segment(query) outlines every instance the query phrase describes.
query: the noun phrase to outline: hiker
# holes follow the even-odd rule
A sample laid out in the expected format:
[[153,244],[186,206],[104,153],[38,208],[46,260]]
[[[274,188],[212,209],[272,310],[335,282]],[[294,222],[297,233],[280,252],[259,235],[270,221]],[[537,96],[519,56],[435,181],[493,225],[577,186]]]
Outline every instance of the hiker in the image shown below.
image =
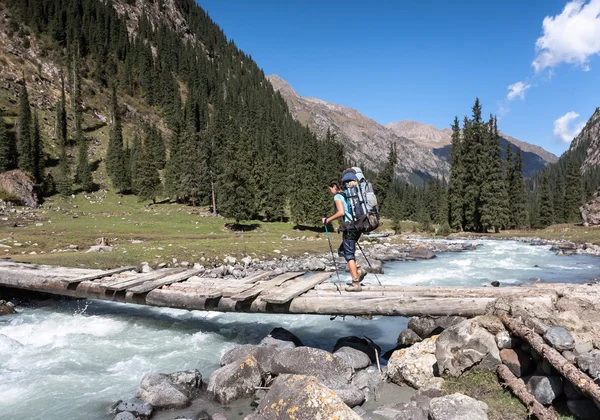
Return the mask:
[[357,267],[355,252],[356,244],[360,237],[361,233],[355,229],[352,223],[352,216],[350,207],[342,191],[341,185],[338,180],[333,180],[328,183],[328,187],[331,193],[334,194],[334,201],[336,210],[335,214],[327,218],[322,219],[323,224],[326,225],[332,221],[338,219],[343,218],[341,228],[343,231],[343,239],[338,251],[338,255],[345,258],[347,262],[352,281],[351,285],[344,289],[349,292],[361,292],[361,282],[367,274],[366,270]]

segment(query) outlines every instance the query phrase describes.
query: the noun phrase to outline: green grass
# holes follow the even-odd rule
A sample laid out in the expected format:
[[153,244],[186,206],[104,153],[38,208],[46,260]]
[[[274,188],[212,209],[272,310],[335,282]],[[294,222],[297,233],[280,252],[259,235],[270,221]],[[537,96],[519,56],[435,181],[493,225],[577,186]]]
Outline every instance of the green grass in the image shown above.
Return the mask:
[[486,403],[489,407],[488,416],[490,420],[523,420],[528,419],[527,412],[523,405],[510,391],[503,388],[499,383],[495,373],[470,373],[457,378],[446,378],[442,389],[449,394],[456,393],[461,393]]
[[[118,197],[109,191],[105,200],[98,199],[103,193],[92,193],[87,200],[81,193],[74,198],[65,199],[53,197],[47,200],[44,205],[37,213],[41,220],[23,221],[10,213],[7,220],[0,221],[0,243],[13,247],[8,249],[0,248],[0,255],[11,258],[15,261],[71,266],[108,268],[125,265],[138,265],[145,260],[152,265],[171,261],[175,257],[178,261],[199,262],[205,266],[215,264],[227,254],[238,258],[246,256],[262,259],[280,258],[285,255],[292,257],[310,253],[323,253],[329,250],[324,233],[310,230],[296,231],[292,223],[277,223],[251,222],[257,225],[255,230],[243,232],[229,230],[225,227],[233,220],[200,215],[208,209],[172,204],[145,205],[132,196]],[[99,237],[106,237],[115,249],[112,253],[84,253]],[[63,249],[69,245],[79,245],[79,252],[50,252]],[[282,240],[284,234],[292,238],[306,237],[313,240]],[[342,238],[333,232],[332,239],[335,247]],[[16,223],[24,226],[12,227]],[[281,250],[280,255],[273,250]],[[137,244],[131,241],[144,241]]]

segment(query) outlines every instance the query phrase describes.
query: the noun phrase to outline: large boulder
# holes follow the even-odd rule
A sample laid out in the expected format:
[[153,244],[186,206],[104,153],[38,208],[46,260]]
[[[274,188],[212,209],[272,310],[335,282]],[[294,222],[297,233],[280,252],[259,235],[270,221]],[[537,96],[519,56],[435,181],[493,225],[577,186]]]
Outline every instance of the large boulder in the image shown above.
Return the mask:
[[356,386],[351,383],[343,388],[333,389],[333,390],[342,400],[345,404],[352,408],[361,404],[365,401],[366,397],[364,392]]
[[436,256],[434,252],[424,247],[421,246],[413,248],[409,254],[409,258],[410,257],[417,259],[431,259],[436,258]]
[[348,337],[343,337],[337,340],[336,344],[334,346],[333,353],[335,353],[339,350],[345,347],[354,349],[359,351],[367,355],[371,362],[376,362],[377,356],[381,354],[381,348],[376,344],[373,341],[355,336],[346,336]]
[[19,170],[12,170],[0,174],[0,190],[3,190],[10,195],[15,197],[24,205],[31,208],[36,208],[39,204],[39,189],[32,178],[25,173]]
[[173,374],[150,373],[145,375],[142,380],[140,387],[136,390],[135,397],[154,406],[152,407],[165,409],[174,408],[182,408],[188,406],[195,391],[201,387],[202,381],[200,373],[195,370],[191,371],[177,372]]
[[251,356],[255,358],[264,372],[271,372],[271,361],[275,355],[280,351],[276,346],[260,346],[248,344],[230,350],[223,355],[220,362],[221,366],[224,366],[242,359],[246,359]]
[[489,332],[478,324],[476,318],[466,320],[443,331],[440,335],[436,343],[435,356],[437,359],[440,374],[452,376],[456,377],[461,375],[464,371],[470,369],[476,371],[495,371],[497,367],[501,362],[498,348],[495,341],[495,337]]
[[273,383],[269,392],[261,401],[254,414],[247,416],[245,420],[326,420],[330,419],[345,420],[361,420],[360,416],[349,408],[337,394],[318,381],[314,376],[286,375],[280,375]]
[[415,332],[420,337],[423,339],[427,338],[433,335],[439,335],[444,330],[458,324],[466,319],[465,317],[455,316],[441,316],[439,317],[412,317],[408,323],[408,328]]
[[596,225],[600,225],[600,187],[594,195],[592,199],[582,206],[580,208],[581,215],[585,226]]
[[368,355],[365,353],[352,347],[344,346],[335,351],[333,354],[345,360],[354,370],[358,370],[363,369],[371,365],[372,363]]
[[346,360],[333,354],[323,350],[309,347],[298,347],[293,349],[284,350],[275,355],[271,363],[272,369],[272,373],[276,375],[285,374],[305,375],[314,376],[325,385],[331,388],[343,388],[351,381],[353,370]]
[[462,394],[456,393],[450,395],[434,398],[430,402],[429,418],[432,420],[488,420],[487,414],[488,408],[487,404]]
[[437,375],[437,363],[435,355],[437,336],[433,336],[408,348],[397,350],[394,352],[388,362],[387,377],[393,382],[400,385],[406,383],[415,388],[419,388],[425,385],[432,378]]
[[263,371],[255,358],[251,354],[244,359],[240,359],[224,366],[214,371],[210,376],[207,391],[215,400],[222,404],[229,404],[230,402],[243,397],[250,397],[255,392],[255,388],[261,385],[263,377]]
[[304,346],[299,338],[295,335],[289,331],[285,329],[280,327],[276,327],[264,338],[263,338],[259,344],[261,346],[274,346],[281,349],[286,349]]

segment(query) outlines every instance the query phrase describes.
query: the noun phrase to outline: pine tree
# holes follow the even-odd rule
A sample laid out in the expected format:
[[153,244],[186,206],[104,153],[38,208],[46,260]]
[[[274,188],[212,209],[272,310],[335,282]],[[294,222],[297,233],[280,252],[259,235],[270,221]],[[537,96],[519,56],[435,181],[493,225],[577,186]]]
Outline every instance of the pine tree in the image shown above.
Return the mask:
[[579,210],[580,207],[583,203],[583,189],[581,179],[581,175],[579,167],[574,159],[570,159],[567,165],[567,183],[565,197],[565,221],[571,223],[579,223],[581,220],[581,214]]
[[152,157],[152,152],[144,145],[143,147],[142,160],[144,164],[138,166],[138,170],[136,179],[136,183],[138,190],[138,200],[141,201],[151,200],[154,202],[161,192],[161,183],[158,170],[155,165],[150,164]]
[[129,153],[130,157],[130,165],[129,165],[131,177],[131,187],[132,193],[137,195],[139,191],[138,183],[137,179],[138,177],[139,167],[144,164],[143,159],[143,151],[139,135],[136,133]]
[[[117,99],[116,87],[113,85],[111,106],[112,112],[112,122],[106,159],[106,166],[107,172],[112,182],[116,192],[124,192],[130,189],[130,177],[128,171],[128,162],[125,162],[125,157],[122,130],[121,119]],[[151,153],[146,156],[152,158]]]
[[35,168],[32,146],[32,118],[25,76],[23,74],[23,83],[21,87],[19,102],[18,134],[17,138],[18,168],[33,175]]
[[7,171],[13,168],[15,163],[15,157],[16,145],[14,142],[14,138],[10,136],[6,129],[5,122],[3,118],[3,114],[0,108],[0,173]]
[[385,211],[385,202],[395,174],[395,166],[397,163],[397,153],[395,145],[391,144],[386,165],[377,175],[373,184],[374,191],[376,192],[380,211]]
[[60,154],[59,159],[59,163],[54,181],[56,186],[56,190],[61,196],[66,197],[72,194],[72,182],[70,170],[65,148],[63,148]]
[[34,164],[32,173],[36,182],[41,183],[43,179],[44,173],[44,158],[42,141],[39,124],[37,110],[34,115],[32,138],[32,145],[33,164]]
[[553,196],[554,201],[553,203],[554,223],[559,224],[565,222],[565,180],[561,170],[556,174],[557,178],[555,182],[555,186]]
[[452,128],[451,170],[450,174],[448,195],[449,215],[449,220],[451,228],[458,231],[463,231],[464,209],[464,182],[463,143],[461,139],[459,120],[458,117],[455,117]]
[[61,96],[60,100],[56,103],[56,122],[55,135],[59,148],[66,147],[67,143],[67,125],[66,104],[65,85],[64,81],[64,77],[65,76],[61,75]]
[[482,227],[484,232],[493,227],[496,233],[507,224],[508,208],[508,199],[502,161],[500,155],[499,133],[498,132],[496,119],[490,116],[490,121],[487,127],[487,131],[483,145],[484,153],[481,160],[481,172],[483,176],[481,180],[481,206],[480,210]]
[[521,149],[517,148],[511,179],[511,183],[509,191],[510,212],[512,225],[517,228],[524,228],[527,224],[527,196],[525,184],[522,171],[522,162]]
[[554,223],[554,219],[553,204],[549,182],[548,172],[544,172],[542,180],[541,190],[541,194],[539,202],[539,226],[542,228],[552,225]]

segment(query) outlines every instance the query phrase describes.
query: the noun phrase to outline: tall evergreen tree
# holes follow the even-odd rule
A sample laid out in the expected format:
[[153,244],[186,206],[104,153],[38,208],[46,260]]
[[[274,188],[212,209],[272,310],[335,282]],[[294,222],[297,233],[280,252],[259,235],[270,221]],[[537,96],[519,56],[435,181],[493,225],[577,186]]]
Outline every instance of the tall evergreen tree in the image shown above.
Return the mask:
[[137,179],[140,166],[144,164],[143,157],[143,151],[141,141],[139,135],[136,133],[134,137],[132,145],[129,152],[130,158],[130,164],[131,184],[131,189],[133,194],[138,194],[139,190]]
[[13,168],[15,164],[16,145],[14,142],[14,138],[10,136],[6,129],[5,122],[3,116],[2,110],[0,108],[0,172],[4,172]]
[[527,196],[525,184],[522,171],[522,162],[521,149],[517,148],[513,169],[511,173],[511,182],[509,192],[511,223],[515,228],[521,228],[527,225]]
[[66,103],[65,86],[64,77],[61,73],[61,96],[59,101],[57,101],[56,108],[56,121],[55,136],[57,140],[59,148],[64,148],[67,144],[67,124]]
[[448,194],[449,216],[449,220],[451,228],[458,231],[463,231],[464,209],[464,181],[463,144],[461,138],[459,121],[458,117],[455,117],[452,127],[451,169],[450,174]]
[[579,223],[581,220],[581,214],[579,210],[580,207],[583,203],[583,190],[580,170],[575,160],[574,159],[570,159],[567,165],[567,182],[565,198],[565,221],[571,223]]
[[553,202],[554,223],[560,224],[565,222],[565,179],[561,171],[557,173],[557,178],[554,183]]
[[161,183],[159,173],[157,167],[153,164],[151,164],[152,160],[152,152],[144,144],[143,148],[142,159],[145,164],[139,165],[138,168],[136,185],[138,189],[138,200],[141,201],[151,200],[154,202],[161,192]]
[[33,164],[34,164],[32,173],[37,183],[41,183],[43,179],[44,173],[44,167],[45,161],[43,151],[43,144],[41,136],[37,111],[34,113],[33,128],[32,137],[32,141],[31,148],[32,146]]
[[23,74],[23,83],[21,87],[19,101],[19,108],[18,131],[17,140],[18,168],[33,175],[34,174],[35,166],[32,145],[32,118],[25,76]]
[[539,203],[539,225],[543,228],[552,225],[554,222],[554,217],[553,200],[552,200],[550,184],[548,174],[549,173],[545,172],[542,179],[541,192]]
[[[125,157],[122,130],[121,118],[117,99],[116,86],[113,86],[112,93],[111,107],[112,113],[112,122],[106,158],[106,168],[116,192],[124,192],[130,189],[130,177],[128,171],[128,162],[125,162]],[[151,153],[146,156],[152,158]]]
[[398,158],[396,148],[394,144],[391,144],[386,165],[377,175],[373,184],[373,187],[377,195],[380,211],[387,211],[385,208],[385,202],[395,174],[395,168]]
[[67,158],[66,151],[66,146],[61,151],[59,158],[59,162],[56,174],[53,178],[56,186],[56,190],[61,196],[66,197],[72,194],[72,180],[69,165]]

